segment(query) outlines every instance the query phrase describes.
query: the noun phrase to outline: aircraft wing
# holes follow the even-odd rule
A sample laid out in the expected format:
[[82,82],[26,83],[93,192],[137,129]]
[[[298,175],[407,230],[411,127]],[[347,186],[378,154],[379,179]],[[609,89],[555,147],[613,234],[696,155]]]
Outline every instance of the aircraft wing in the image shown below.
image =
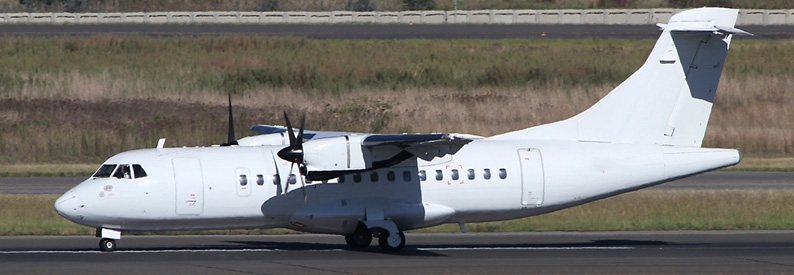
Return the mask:
[[429,161],[435,158],[457,153],[462,147],[475,139],[482,138],[477,136],[456,134],[436,133],[432,134],[354,134],[320,139],[316,138],[303,143],[304,162],[308,168],[307,178],[311,180],[325,180],[348,174],[390,167],[413,157]]
[[453,154],[458,151],[461,147],[472,141],[472,137],[466,137],[458,135],[438,133],[436,134],[371,134],[362,140],[361,145],[367,147],[372,151],[383,149],[389,150],[396,147],[405,151],[421,159],[428,161],[436,157],[440,157],[449,154]]

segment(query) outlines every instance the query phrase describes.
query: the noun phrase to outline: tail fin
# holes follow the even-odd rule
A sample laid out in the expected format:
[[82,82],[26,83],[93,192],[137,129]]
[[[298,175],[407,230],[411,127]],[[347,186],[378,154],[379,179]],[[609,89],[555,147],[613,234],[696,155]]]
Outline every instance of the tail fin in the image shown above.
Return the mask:
[[555,139],[599,142],[671,145],[699,147],[702,143],[716,90],[732,34],[748,34],[734,27],[739,10],[718,8],[700,8],[682,12],[673,16],[667,25],[659,24],[663,31],[649,57],[641,68],[589,109],[567,120],[530,128],[492,137],[499,139]]

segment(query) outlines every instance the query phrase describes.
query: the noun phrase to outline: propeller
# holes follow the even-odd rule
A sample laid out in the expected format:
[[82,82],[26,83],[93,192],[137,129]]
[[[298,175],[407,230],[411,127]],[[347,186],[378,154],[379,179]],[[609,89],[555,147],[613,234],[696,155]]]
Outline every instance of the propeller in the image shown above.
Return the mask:
[[235,137],[234,129],[233,116],[231,100],[231,94],[229,93],[228,97],[229,119],[227,138],[227,143],[224,143],[219,146],[227,147],[225,146],[239,145],[238,142]]
[[305,122],[305,114],[301,119],[300,125],[297,136],[296,135],[286,112],[285,110],[284,114],[290,145],[278,151],[277,155],[284,160],[291,162],[290,171],[290,176],[296,163],[301,176],[300,179],[303,192],[304,201],[307,201],[307,195],[303,178],[306,175],[307,169],[303,163],[304,157],[302,143],[303,145],[303,137]]

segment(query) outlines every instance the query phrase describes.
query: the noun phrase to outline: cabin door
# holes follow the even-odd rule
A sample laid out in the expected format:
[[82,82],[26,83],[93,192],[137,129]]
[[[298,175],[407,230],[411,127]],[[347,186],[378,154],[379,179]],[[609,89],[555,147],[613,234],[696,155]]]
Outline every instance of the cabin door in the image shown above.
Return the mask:
[[522,179],[522,189],[521,202],[522,208],[533,208],[542,206],[544,195],[544,173],[541,152],[537,149],[518,149],[518,155],[520,159]]
[[203,211],[203,180],[201,163],[199,159],[193,158],[174,158],[172,161],[175,179],[176,201],[176,213],[179,215],[200,215]]

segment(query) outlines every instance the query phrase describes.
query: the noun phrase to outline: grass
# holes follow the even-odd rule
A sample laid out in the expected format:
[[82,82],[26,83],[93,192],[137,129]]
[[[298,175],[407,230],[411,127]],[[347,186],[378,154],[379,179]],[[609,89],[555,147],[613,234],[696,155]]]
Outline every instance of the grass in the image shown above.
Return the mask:
[[[294,115],[306,113],[308,129],[377,132],[459,132],[487,136],[567,118],[586,109],[642,64],[654,41],[648,40],[598,39],[413,40],[321,40],[247,36],[157,37],[104,35],[88,37],[0,38],[0,163],[99,163],[119,151],[155,146],[157,139],[167,137],[167,146],[187,146],[217,144],[225,140],[226,94],[233,93],[238,137],[252,134],[244,128],[256,124],[283,124],[281,113],[284,109]],[[793,153],[794,98],[787,92],[794,83],[794,68],[788,62],[794,55],[794,40],[736,40],[732,45],[703,146],[738,148],[748,157],[787,157]]]
[[[790,203],[794,198],[794,190],[785,189],[781,190],[763,189],[683,190],[643,190],[614,197],[544,215],[510,221],[466,224],[470,232],[556,231],[623,231],[646,230],[794,230],[794,204]],[[93,233],[93,229],[74,224],[58,216],[52,206],[58,195],[18,195],[0,194],[0,235],[84,235]],[[136,233],[141,234],[282,234],[295,232],[282,229],[266,230],[219,230],[209,231]],[[455,232],[459,230],[457,225],[449,224],[415,231],[422,232]]]

